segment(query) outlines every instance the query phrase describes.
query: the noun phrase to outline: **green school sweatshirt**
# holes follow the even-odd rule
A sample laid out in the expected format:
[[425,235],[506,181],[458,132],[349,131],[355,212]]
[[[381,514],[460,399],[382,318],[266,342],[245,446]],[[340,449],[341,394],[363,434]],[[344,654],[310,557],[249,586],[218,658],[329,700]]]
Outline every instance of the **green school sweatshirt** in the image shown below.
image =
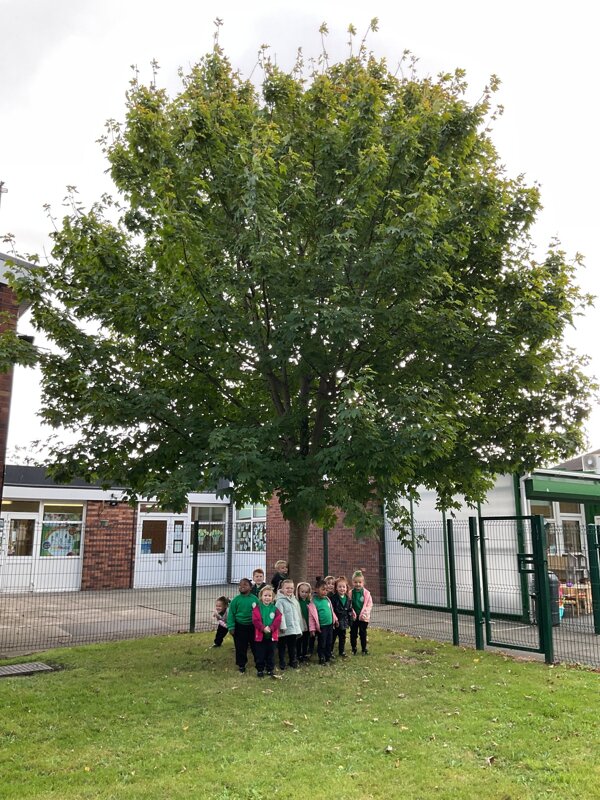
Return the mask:
[[252,625],[252,613],[253,607],[259,602],[254,594],[250,593],[246,595],[239,594],[233,598],[229,606],[227,625],[230,631],[234,629],[236,623],[243,625]]

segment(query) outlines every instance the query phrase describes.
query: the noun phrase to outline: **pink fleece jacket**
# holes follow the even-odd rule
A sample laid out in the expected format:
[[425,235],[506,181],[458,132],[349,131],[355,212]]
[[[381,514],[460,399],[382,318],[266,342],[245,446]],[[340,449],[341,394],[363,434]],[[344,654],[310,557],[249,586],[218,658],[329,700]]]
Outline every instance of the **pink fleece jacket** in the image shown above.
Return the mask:
[[[307,605],[308,613],[309,632],[316,633],[320,632],[320,627],[317,608],[312,601]],[[328,601],[331,608],[334,626],[337,625],[338,620],[333,608],[330,599],[326,598]]]
[[[252,619],[255,630],[255,641],[262,641],[264,633],[264,624],[262,620],[261,612],[258,603],[257,603],[252,610]],[[279,635],[279,630],[282,618],[281,612],[273,604],[273,607],[275,614],[272,624],[270,625],[271,631],[271,637],[273,642],[278,641]]]
[[[359,618],[362,621],[369,622],[371,613],[373,606],[373,602],[371,593],[365,588],[363,588],[364,596],[364,601],[362,609]],[[354,617],[356,617],[355,611],[354,613]]]

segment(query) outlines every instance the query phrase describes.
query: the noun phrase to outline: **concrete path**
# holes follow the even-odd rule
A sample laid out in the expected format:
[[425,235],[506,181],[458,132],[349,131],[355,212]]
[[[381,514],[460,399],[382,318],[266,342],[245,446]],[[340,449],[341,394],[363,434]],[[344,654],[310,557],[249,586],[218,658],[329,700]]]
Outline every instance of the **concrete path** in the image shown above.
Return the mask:
[[[190,588],[165,588],[87,592],[0,594],[0,658],[8,658],[58,647],[189,631],[190,619]],[[449,613],[392,605],[375,605],[371,625],[427,639],[452,642],[452,621]],[[566,620],[554,631],[554,647],[556,660],[600,667],[600,637],[594,634],[592,615]],[[234,596],[238,585],[198,586],[196,608],[196,631],[213,630],[212,612],[215,600],[220,595]],[[521,646],[535,644],[537,640],[537,627],[513,622],[494,621],[494,638]],[[475,646],[473,616],[459,615],[460,645]],[[520,651],[505,650],[516,655]],[[543,658],[532,653],[531,658]]]

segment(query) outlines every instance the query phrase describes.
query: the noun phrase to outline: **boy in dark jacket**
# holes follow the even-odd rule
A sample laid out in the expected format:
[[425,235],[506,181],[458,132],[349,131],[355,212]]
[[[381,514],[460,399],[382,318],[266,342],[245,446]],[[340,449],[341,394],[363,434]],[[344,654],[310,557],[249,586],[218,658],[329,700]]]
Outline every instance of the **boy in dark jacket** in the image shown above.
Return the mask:
[[265,576],[264,572],[261,568],[257,568],[253,571],[252,582],[252,586],[251,590],[254,595],[258,597],[260,591],[263,587],[267,585],[265,582]]
[[274,567],[276,571],[271,580],[271,584],[275,592],[277,592],[282,581],[288,577],[289,566],[286,560],[281,559],[275,562]]

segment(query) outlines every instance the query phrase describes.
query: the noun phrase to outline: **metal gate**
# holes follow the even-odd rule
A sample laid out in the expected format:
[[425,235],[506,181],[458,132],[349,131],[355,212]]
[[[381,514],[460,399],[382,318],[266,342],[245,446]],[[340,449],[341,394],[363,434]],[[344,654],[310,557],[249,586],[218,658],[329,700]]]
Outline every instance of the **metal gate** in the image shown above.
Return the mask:
[[[545,654],[546,663],[554,662],[552,627],[552,610],[550,586],[548,577],[546,537],[543,518],[539,516],[514,516],[510,517],[487,517],[471,518],[475,524],[471,524],[473,582],[474,588],[480,586],[483,602],[478,591],[474,591],[474,612],[480,641],[484,632],[487,645]],[[480,580],[475,576],[481,566]]]

